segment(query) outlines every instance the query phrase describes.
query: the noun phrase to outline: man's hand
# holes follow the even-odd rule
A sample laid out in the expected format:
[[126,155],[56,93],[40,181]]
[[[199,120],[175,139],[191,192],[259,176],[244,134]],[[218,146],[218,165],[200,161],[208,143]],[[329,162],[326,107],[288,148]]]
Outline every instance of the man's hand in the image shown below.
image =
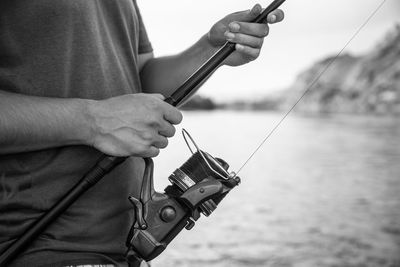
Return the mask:
[[[263,24],[249,23],[252,21],[262,12],[262,7],[257,3],[251,10],[238,12],[229,15],[218,22],[212,27],[208,35],[208,39],[211,45],[216,46],[222,46],[226,41],[230,41],[236,43],[236,50],[225,62],[226,65],[235,66],[242,65],[258,58],[264,39],[269,34],[269,27],[267,23]],[[266,22],[270,24],[279,22],[284,19],[284,15],[283,11],[278,9],[271,13],[268,17]]]
[[163,101],[164,97],[158,94],[133,94],[120,96],[104,100],[92,102],[88,107],[89,115],[92,122],[92,133],[88,144],[92,146],[106,154],[114,156],[127,156],[154,157],[158,155],[161,149],[168,145],[168,137],[174,136],[175,132],[174,124],[179,124],[182,120],[182,115],[179,110]]

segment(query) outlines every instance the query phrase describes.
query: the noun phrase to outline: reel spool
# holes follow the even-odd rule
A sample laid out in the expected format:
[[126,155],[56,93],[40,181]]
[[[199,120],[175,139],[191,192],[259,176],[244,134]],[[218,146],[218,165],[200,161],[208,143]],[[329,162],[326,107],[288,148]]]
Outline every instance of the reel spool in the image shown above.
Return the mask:
[[[183,128],[182,133],[189,150],[192,152],[192,156],[179,168],[174,171],[168,178],[171,183],[177,187],[178,187],[181,192],[186,192],[191,187],[201,182],[209,176],[220,178],[220,179],[237,183],[231,187],[234,187],[240,183],[240,178],[238,178],[234,172],[228,173],[229,165],[222,159],[212,157],[210,154],[199,149],[199,148],[193,139],[187,131]],[[217,208],[217,204],[214,200],[210,199],[202,203],[199,207],[202,213],[208,217]],[[189,143],[189,139],[195,147],[197,151],[194,153]],[[237,178],[233,180],[228,180],[233,178]]]

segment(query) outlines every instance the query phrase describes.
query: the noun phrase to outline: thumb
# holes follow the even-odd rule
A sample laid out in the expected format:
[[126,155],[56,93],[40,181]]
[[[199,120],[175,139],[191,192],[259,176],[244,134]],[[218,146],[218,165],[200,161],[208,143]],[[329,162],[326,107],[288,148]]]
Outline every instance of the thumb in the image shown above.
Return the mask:
[[238,21],[249,22],[253,20],[262,12],[262,8],[260,4],[256,4],[252,9],[244,11],[237,12],[232,14],[232,19]]

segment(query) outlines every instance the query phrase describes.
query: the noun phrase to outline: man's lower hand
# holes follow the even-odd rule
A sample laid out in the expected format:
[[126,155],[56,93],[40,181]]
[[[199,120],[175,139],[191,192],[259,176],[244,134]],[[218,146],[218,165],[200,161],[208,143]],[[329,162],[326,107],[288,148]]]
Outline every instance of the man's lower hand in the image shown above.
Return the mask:
[[131,94],[98,101],[91,101],[87,108],[88,117],[90,122],[91,134],[87,143],[104,153],[113,156],[125,156],[154,157],[158,155],[161,149],[167,147],[168,143],[168,137],[174,136],[176,127],[172,126],[178,124],[182,121],[182,114],[178,109],[168,104],[163,101],[164,97],[158,94]]

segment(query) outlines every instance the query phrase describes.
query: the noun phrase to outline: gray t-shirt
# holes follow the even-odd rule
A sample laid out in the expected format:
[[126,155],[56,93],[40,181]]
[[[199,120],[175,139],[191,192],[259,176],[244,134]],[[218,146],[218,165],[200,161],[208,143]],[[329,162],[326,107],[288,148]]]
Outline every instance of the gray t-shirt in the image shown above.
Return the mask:
[[[138,54],[152,51],[135,0],[3,0],[0,3],[0,90],[4,90],[27,95],[68,98],[103,99],[113,96],[141,92],[138,70]],[[56,266],[91,263],[96,264],[112,262],[122,262],[125,249],[125,241],[134,218],[132,209],[127,199],[130,194],[137,197],[143,170],[143,161],[138,158],[130,158],[85,194],[75,203],[29,247],[27,251],[15,261],[14,266]],[[32,222],[37,219],[64,195],[97,161],[101,153],[95,149],[85,146],[70,146],[31,152],[0,156],[0,254],[27,229]]]

